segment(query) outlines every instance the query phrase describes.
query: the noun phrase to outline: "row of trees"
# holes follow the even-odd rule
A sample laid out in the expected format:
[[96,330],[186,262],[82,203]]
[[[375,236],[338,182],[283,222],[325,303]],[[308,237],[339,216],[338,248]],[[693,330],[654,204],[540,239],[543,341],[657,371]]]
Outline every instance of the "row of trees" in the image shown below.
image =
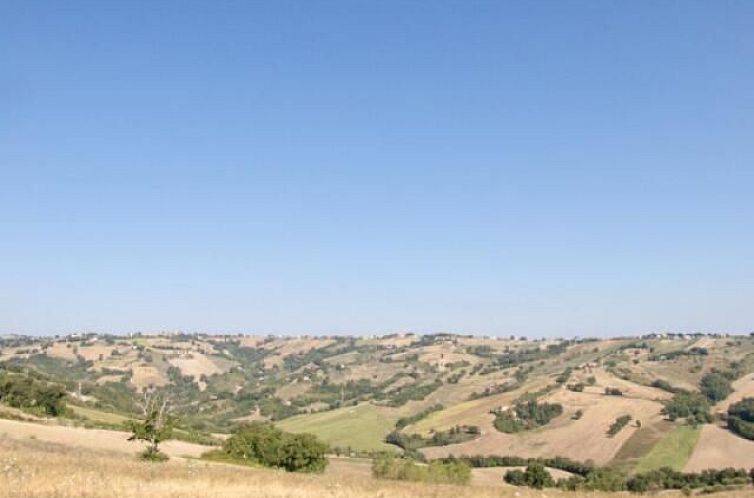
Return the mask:
[[676,471],[670,468],[664,468],[634,475],[629,477],[619,471],[608,468],[593,468],[588,473],[558,480],[554,480],[541,461],[535,461],[529,463],[524,471],[518,470],[510,470],[504,476],[504,480],[510,484],[520,486],[526,486],[538,489],[553,487],[575,491],[622,491],[626,490],[637,493],[654,492],[664,490],[688,490],[704,488],[713,490],[722,487],[732,487],[752,484],[752,475],[743,469],[706,470],[700,473],[685,473]]
[[422,455],[416,451],[420,448],[434,446],[443,446],[460,443],[474,439],[480,436],[481,432],[478,426],[468,425],[457,425],[445,431],[434,431],[430,437],[424,437],[418,434],[405,434],[398,431],[393,431],[386,436],[385,442],[401,447],[405,452],[415,458],[423,459]]
[[449,462],[460,461],[465,463],[474,468],[505,467],[516,467],[527,466],[533,464],[540,464],[546,467],[558,469],[574,474],[585,476],[594,471],[595,467],[592,463],[581,462],[564,457],[540,458],[526,458],[517,456],[483,455],[474,455],[476,456],[451,457],[439,460],[443,462]]
[[409,425],[411,425],[421,420],[426,417],[432,413],[444,409],[443,405],[438,403],[428,407],[420,411],[413,415],[399,418],[395,425],[396,430],[400,430]]

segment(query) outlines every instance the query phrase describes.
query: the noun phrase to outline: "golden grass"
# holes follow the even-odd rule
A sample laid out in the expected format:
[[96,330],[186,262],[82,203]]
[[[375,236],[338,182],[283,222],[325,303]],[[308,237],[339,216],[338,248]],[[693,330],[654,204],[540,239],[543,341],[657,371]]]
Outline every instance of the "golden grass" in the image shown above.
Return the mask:
[[[546,496],[562,496],[566,498],[615,498],[633,496],[626,493],[591,493],[565,492],[552,489],[537,491],[524,488],[502,487],[463,487],[447,485],[434,485],[375,480],[362,472],[357,474],[330,472],[324,475],[304,475],[234,466],[191,460],[174,459],[164,464],[150,464],[137,461],[134,457],[102,450],[84,450],[42,441],[0,438],[0,497],[7,498],[113,498],[252,498],[459,498],[504,498],[508,497],[539,498]],[[742,498],[751,494],[749,489],[715,494],[718,498]],[[682,496],[671,492],[670,496]]]
[[[12,498],[55,497],[120,498],[153,497],[188,498],[253,497],[257,498],[384,497],[404,498],[424,496],[455,498],[462,492],[468,494],[468,490],[452,486],[430,486],[406,483],[383,482],[361,476],[333,475],[297,475],[278,471],[262,470],[190,460],[175,459],[165,464],[151,464],[139,462],[135,458],[105,451],[85,450],[31,440],[27,441],[0,439],[0,496]],[[500,490],[476,490],[472,496],[487,497],[500,496]]]

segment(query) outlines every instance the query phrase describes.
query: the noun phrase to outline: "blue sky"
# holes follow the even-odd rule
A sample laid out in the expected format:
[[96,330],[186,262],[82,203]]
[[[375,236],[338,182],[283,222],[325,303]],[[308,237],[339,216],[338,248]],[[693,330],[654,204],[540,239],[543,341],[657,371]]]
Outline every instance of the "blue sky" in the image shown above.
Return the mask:
[[161,330],[266,333],[377,333],[401,331],[557,336],[626,334],[660,330],[749,332],[754,327],[754,3],[748,1],[522,2],[240,2],[47,2],[6,0],[0,4],[0,333],[55,333],[86,330],[123,332]]

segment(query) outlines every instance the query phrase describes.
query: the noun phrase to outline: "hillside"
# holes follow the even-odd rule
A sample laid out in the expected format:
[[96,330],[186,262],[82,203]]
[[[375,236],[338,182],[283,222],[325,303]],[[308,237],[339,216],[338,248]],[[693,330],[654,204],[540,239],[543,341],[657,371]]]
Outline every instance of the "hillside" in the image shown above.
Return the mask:
[[[549,340],[532,341],[521,338],[486,338],[445,334],[422,336],[408,334],[379,337],[268,337],[171,334],[123,336],[89,334],[61,337],[5,337],[0,344],[0,374],[33,378],[59,386],[66,393],[68,410],[61,418],[83,426],[118,429],[124,420],[137,416],[135,401],[144,389],[164,393],[172,399],[181,422],[182,440],[212,442],[245,421],[271,420],[287,431],[312,433],[329,443],[337,455],[365,456],[373,451],[412,452],[423,458],[501,454],[523,457],[562,457],[618,467],[625,471],[648,470],[667,464],[679,470],[700,470],[710,467],[754,467],[754,442],[729,431],[722,419],[730,405],[754,394],[754,338],[741,336],[657,335],[613,339]],[[710,403],[710,419],[690,431],[682,417],[672,421],[662,410],[678,391],[699,392],[701,382],[711,371],[723,374],[732,387],[724,398]],[[554,415],[530,424],[517,410],[534,410],[534,416],[550,405]],[[10,418],[34,417],[32,409]]]

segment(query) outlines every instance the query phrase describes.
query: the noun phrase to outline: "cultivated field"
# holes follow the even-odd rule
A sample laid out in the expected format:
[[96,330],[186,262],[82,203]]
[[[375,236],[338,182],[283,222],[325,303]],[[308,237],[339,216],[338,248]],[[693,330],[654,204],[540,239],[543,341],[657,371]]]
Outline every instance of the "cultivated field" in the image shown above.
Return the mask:
[[[654,402],[642,400],[629,400],[598,395],[591,395],[582,393],[579,400],[572,403],[571,406],[584,406],[584,416],[578,420],[572,420],[567,412],[543,429],[516,434],[508,434],[497,431],[492,426],[492,417],[481,427],[483,434],[481,438],[454,445],[425,448],[423,452],[429,459],[452,455],[501,454],[501,448],[505,448],[505,454],[527,457],[543,457],[557,455],[582,460],[591,460],[599,464],[606,464],[610,462],[623,444],[628,440],[637,428],[631,424],[613,437],[606,437],[606,432],[610,425],[617,417],[632,413],[634,417],[649,421],[654,418],[659,419],[659,408]],[[563,393],[555,399],[561,399],[575,393]]]
[[385,415],[387,410],[366,403],[353,407],[347,407],[336,410],[284,419],[277,424],[281,429],[296,433],[310,433],[314,434],[331,445],[343,447],[349,446],[354,449],[367,451],[376,450],[395,451],[395,447],[384,443],[384,437],[393,427],[396,418]]
[[634,471],[637,472],[644,472],[657,469],[664,467],[669,467],[678,471],[682,471],[691,457],[700,435],[701,427],[696,427],[688,425],[677,426],[663,438],[660,442],[655,445],[647,455],[640,460]]
[[727,467],[744,468],[754,468],[754,441],[742,438],[721,427],[707,424],[703,427],[697,443],[691,456],[684,470],[689,471],[699,471],[709,468],[723,468]]

